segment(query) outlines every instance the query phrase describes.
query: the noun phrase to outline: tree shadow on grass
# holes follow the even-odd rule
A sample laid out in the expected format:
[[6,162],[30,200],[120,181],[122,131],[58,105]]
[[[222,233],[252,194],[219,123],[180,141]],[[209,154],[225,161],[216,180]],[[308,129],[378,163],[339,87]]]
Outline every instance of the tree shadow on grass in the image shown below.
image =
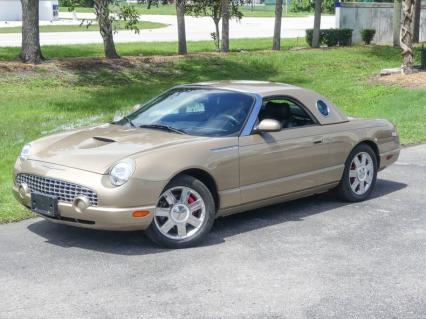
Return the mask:
[[[336,209],[346,206],[350,204],[338,201],[331,192],[313,196],[289,202],[234,215],[216,220],[213,228],[206,241],[197,250],[226,243],[226,239],[248,232],[291,221],[303,222],[306,217],[322,213],[326,223],[327,213]],[[117,232],[83,229],[60,225],[38,219],[27,227],[32,232],[46,239],[46,243],[65,248],[77,247],[83,249],[121,255],[142,255],[167,252],[170,250],[160,248],[143,236],[141,232]],[[372,199],[378,198],[400,190],[406,187],[406,184],[387,180],[378,180]],[[366,204],[358,203],[362,206]]]

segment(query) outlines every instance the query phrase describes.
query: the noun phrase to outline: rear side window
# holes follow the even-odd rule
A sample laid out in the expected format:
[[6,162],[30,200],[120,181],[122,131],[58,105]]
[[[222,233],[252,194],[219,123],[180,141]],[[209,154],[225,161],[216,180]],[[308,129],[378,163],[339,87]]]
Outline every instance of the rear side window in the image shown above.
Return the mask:
[[322,100],[318,100],[316,104],[317,106],[318,111],[324,116],[328,116],[329,114],[329,108],[327,104],[323,101]]

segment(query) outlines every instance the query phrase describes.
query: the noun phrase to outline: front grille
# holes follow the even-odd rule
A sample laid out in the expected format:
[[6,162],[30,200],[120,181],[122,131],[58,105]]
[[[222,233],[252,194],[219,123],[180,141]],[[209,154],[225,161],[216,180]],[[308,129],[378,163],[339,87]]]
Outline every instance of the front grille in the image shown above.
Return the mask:
[[98,201],[96,192],[95,192],[88,188],[75,184],[55,179],[43,177],[38,176],[29,174],[18,174],[16,178],[16,183],[26,183],[28,186],[31,192],[39,192],[39,193],[56,197],[60,201],[72,203],[75,198],[80,195],[83,195],[87,197],[91,203],[92,206],[97,206]]

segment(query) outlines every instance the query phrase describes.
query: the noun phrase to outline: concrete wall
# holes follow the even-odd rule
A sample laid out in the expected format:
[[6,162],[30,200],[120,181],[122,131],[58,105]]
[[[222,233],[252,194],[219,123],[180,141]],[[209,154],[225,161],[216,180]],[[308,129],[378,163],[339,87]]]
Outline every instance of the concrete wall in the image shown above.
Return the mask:
[[[393,41],[393,3],[336,3],[336,28],[349,28],[353,29],[353,43],[357,43],[362,42],[360,31],[367,28],[376,29],[376,34],[373,40],[374,43],[391,45]],[[421,13],[420,30],[420,41],[426,41],[426,6],[423,4]]]
[[[20,0],[0,0],[0,21],[22,21],[22,9]],[[57,20],[58,18],[58,12],[59,8],[57,0],[40,0],[39,4],[40,14],[40,20],[44,20],[48,21]]]

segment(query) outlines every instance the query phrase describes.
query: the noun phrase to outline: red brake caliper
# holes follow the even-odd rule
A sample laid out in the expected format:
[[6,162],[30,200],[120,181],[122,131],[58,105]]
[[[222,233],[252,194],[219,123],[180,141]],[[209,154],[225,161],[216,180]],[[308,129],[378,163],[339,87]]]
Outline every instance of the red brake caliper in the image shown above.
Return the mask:
[[188,198],[188,204],[191,204],[196,200],[192,194],[190,194],[190,196]]

